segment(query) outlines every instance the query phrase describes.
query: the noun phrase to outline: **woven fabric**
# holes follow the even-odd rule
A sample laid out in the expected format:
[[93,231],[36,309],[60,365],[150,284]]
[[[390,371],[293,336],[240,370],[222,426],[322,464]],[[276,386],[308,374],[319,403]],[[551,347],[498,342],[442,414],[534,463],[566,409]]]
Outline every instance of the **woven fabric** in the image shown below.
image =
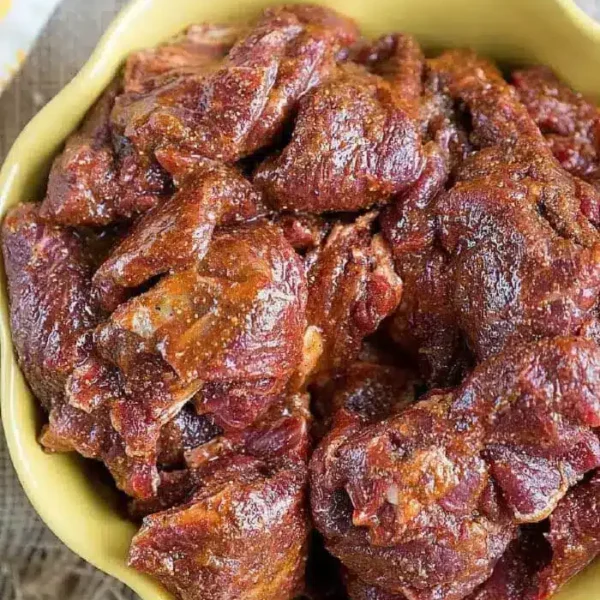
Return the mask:
[[[113,579],[101,573],[70,552],[43,524],[25,497],[12,468],[4,440],[0,431],[0,600],[135,600],[137,596]],[[33,115],[70,80],[90,54],[99,36],[126,0],[63,0],[32,52],[19,76],[15,78],[0,98],[0,161],[4,158],[16,136]],[[580,6],[600,19],[600,0],[579,0]]]

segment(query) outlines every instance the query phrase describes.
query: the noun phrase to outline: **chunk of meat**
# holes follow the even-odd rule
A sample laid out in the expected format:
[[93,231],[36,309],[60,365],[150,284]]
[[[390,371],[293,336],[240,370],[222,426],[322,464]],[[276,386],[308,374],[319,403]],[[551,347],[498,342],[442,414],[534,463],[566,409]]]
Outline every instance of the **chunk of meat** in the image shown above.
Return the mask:
[[190,152],[226,162],[234,162],[274,142],[296,107],[298,99],[313,87],[331,75],[336,68],[339,52],[357,38],[357,31],[353,22],[328,9],[312,5],[298,7],[284,5],[266,10],[256,24],[237,41],[225,59],[208,74],[183,76],[142,96],[123,95],[117,102],[112,118],[117,129],[144,155],[151,155],[154,150],[166,144],[173,144]]
[[559,588],[590,563],[600,552],[600,476],[596,473],[589,481],[581,483],[572,489],[560,503],[550,517],[550,530],[547,536],[551,546],[551,559],[548,565],[539,572],[535,580],[535,590],[530,600],[544,600],[553,596]]
[[123,300],[127,289],[139,287],[154,276],[188,269],[205,257],[216,226],[235,224],[256,217],[262,209],[260,196],[236,170],[214,162],[205,160],[195,164],[193,172],[184,179],[178,192],[142,217],[94,275],[94,282],[99,290],[104,307],[113,311]]
[[240,26],[201,24],[191,26],[182,34],[160,46],[135,52],[129,55],[125,64],[123,79],[123,92],[128,93],[142,93],[147,92],[166,82],[167,78],[174,78],[182,75],[198,73],[209,69],[229,51],[243,30]]
[[240,381],[216,381],[205,383],[193,399],[197,411],[201,414],[210,414],[212,419],[222,428],[227,431],[243,429],[255,422],[280,396],[283,382],[278,378],[273,377],[262,379],[252,379]]
[[315,451],[311,463],[311,497],[314,522],[325,538],[329,550],[366,583],[418,600],[461,599],[489,577],[495,564],[515,535],[517,524],[538,522],[548,517],[573,484],[600,464],[600,446],[594,430],[600,422],[599,379],[600,350],[592,341],[576,338],[556,338],[518,347],[479,365],[458,389],[431,392],[427,397],[387,420],[370,424],[365,417],[346,410],[339,411],[333,430]]
[[302,463],[290,463],[274,469],[256,459],[240,456],[234,459],[213,462],[200,477],[201,484],[186,504],[145,518],[141,529],[133,540],[129,558],[131,566],[158,578],[167,589],[183,600],[214,600],[240,597],[259,600],[292,600],[302,588],[309,528],[304,495],[306,472]]
[[161,511],[184,503],[199,486],[206,466],[217,460],[223,461],[243,455],[266,461],[292,460],[306,463],[310,447],[309,426],[311,420],[307,395],[293,394],[282,394],[261,418],[242,430],[225,432],[214,425],[212,415],[198,415],[190,404],[186,405],[176,417],[162,428],[159,443],[158,463],[170,469],[176,466],[177,470],[161,471],[160,484],[155,495],[147,499],[136,499],[129,504],[130,513],[137,518]]
[[[581,185],[558,165],[535,123],[493,65],[468,52],[450,51],[429,62],[429,70],[436,76],[439,87],[456,102],[462,102],[471,117],[473,145],[478,148],[455,169],[452,189],[437,195],[425,212],[410,214],[402,203],[390,223],[383,222],[383,229],[396,252],[398,268],[407,289],[405,313],[395,321],[397,337],[410,347],[412,330],[420,335],[415,344],[417,351],[427,357],[433,352],[432,371],[448,372],[463,337],[476,360],[482,360],[512,344],[560,334],[575,334],[594,316],[597,306],[600,238],[594,226],[581,210]],[[431,315],[432,331],[441,323],[437,336],[428,341],[422,333],[428,318],[416,320],[419,327],[411,327],[410,319],[421,314],[413,305],[420,299],[434,306],[421,312]],[[434,300],[428,301],[423,280],[436,281]],[[411,258],[409,249],[422,251],[422,261]],[[415,262],[414,277],[411,283],[411,264]]]
[[[47,224],[40,218],[38,205],[24,204],[12,210],[5,219],[2,232],[3,250],[9,285],[13,338],[21,366],[32,390],[49,412],[49,422],[41,436],[41,442],[48,451],[65,452],[76,451],[87,457],[102,460],[112,473],[118,486],[130,495],[145,497],[153,495],[157,482],[157,473],[152,456],[141,460],[129,458],[125,453],[123,441],[112,425],[104,402],[116,392],[111,377],[90,357],[90,332],[99,320],[97,305],[91,292],[91,271],[81,239],[71,230]],[[66,403],[66,392],[79,401],[80,408]]]
[[130,362],[141,349],[160,354],[183,381],[239,381],[289,377],[299,358],[305,324],[306,282],[302,263],[277,228],[266,222],[220,232],[214,238],[207,255],[192,269],[166,277],[150,290],[121,305],[97,332],[99,346],[108,357],[126,373]]
[[468,600],[529,600],[533,582],[538,571],[549,561],[550,556],[549,547],[539,526],[529,526],[519,531],[519,536],[512,541],[504,554],[495,567],[492,576],[474,592],[468,596]]
[[39,205],[23,204],[9,211],[2,225],[2,247],[8,284],[12,337],[20,366],[34,394],[48,410],[54,402],[62,400],[67,379],[78,361],[85,356],[85,333],[98,323],[97,304],[90,288],[91,266],[87,261],[82,240],[73,231],[45,223],[39,215]]
[[[258,413],[265,408],[264,396],[273,397],[283,389],[299,362],[306,323],[306,278],[301,260],[283,237],[279,229],[269,223],[257,223],[220,232],[215,236],[208,252],[193,268],[166,277],[148,291],[120,306],[96,332],[95,339],[102,356],[121,370],[130,389],[127,399],[113,407],[113,419],[129,431],[128,439],[133,453],[152,447],[160,429],[192,395],[201,390],[217,395],[203,412],[211,412],[219,425],[231,423],[237,410],[228,393],[234,388],[241,391],[239,399],[259,408]],[[225,413],[219,418],[220,405]],[[114,415],[118,405],[119,416]]]
[[369,213],[358,218],[354,223],[347,224],[337,223],[323,244],[307,257],[309,288],[308,306],[307,310],[308,322],[322,341],[320,357],[315,368],[315,373],[341,368],[357,358],[364,338],[376,331],[382,320],[394,312],[399,303],[402,291],[402,282],[395,272],[391,255],[386,243],[380,235],[371,233],[376,213]]
[[514,89],[504,81],[499,71],[489,62],[468,51],[447,51],[429,64],[442,81],[451,97],[464,103],[470,113],[472,124],[472,140],[479,152],[475,152],[464,162],[457,176],[458,181],[472,181],[494,176],[504,176],[522,182],[537,199],[540,210],[558,233],[584,246],[590,246],[598,242],[598,233],[595,228],[581,211],[581,185],[561,168],[552,154],[538,128],[524,106],[519,101]]
[[137,521],[141,521],[146,516],[164,511],[171,508],[178,506],[187,502],[199,484],[197,471],[185,468],[174,470],[163,470],[159,472],[159,482],[155,494],[147,498],[135,498],[130,501],[128,505],[128,513],[131,518]]
[[291,141],[280,154],[263,162],[255,173],[254,182],[264,193],[267,202],[277,210],[292,210],[319,213],[330,211],[355,211],[386,202],[394,194],[406,189],[418,178],[423,166],[421,143],[417,124],[411,113],[411,107],[388,81],[350,64],[336,77],[313,90],[301,102]]
[[600,245],[595,243],[590,249],[560,235],[540,212],[535,189],[528,184],[514,182],[500,176],[458,184],[439,201],[441,240],[445,250],[453,257],[452,264],[454,278],[452,296],[457,321],[476,357],[482,359],[496,353],[508,344],[549,336],[576,332],[595,313],[600,285]]
[[75,451],[87,458],[100,460],[105,464],[113,477],[118,488],[133,498],[151,498],[156,494],[159,478],[154,456],[130,457],[126,452],[122,438],[112,425],[109,412],[105,406],[89,413],[62,402],[58,402],[52,407],[49,417],[49,424],[45,426],[40,437],[40,443],[48,452],[68,452]]
[[356,57],[356,61],[368,67],[370,71],[380,75],[390,83],[400,98],[409,105],[418,106],[423,90],[423,79],[425,63],[423,52],[415,37],[407,34],[389,34],[381,37],[372,44],[362,48]]
[[105,92],[87,114],[79,130],[68,139],[64,150],[54,161],[48,181],[47,194],[42,204],[41,215],[48,220],[65,225],[83,225],[100,226],[121,220],[126,220],[137,214],[144,212],[156,204],[170,192],[170,182],[165,172],[154,160],[137,155],[126,142],[118,144],[115,152],[109,118],[119,87],[116,81]]
[[380,588],[365,583],[355,575],[347,571],[345,578],[346,582],[346,590],[349,600],[407,600],[406,596],[400,593],[388,592]]
[[544,135],[552,151],[564,169],[575,175],[598,185],[600,177],[600,112],[595,104],[570,88],[557,77],[549,67],[536,66],[512,72],[512,80],[520,99]]

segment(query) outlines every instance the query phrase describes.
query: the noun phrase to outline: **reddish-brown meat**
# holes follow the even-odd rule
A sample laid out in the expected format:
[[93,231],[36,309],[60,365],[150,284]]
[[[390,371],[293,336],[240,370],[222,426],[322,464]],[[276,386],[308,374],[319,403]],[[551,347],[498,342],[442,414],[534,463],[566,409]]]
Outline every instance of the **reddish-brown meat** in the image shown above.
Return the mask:
[[421,47],[413,36],[405,34],[392,34],[383,36],[370,45],[362,49],[356,57],[356,61],[367,66],[369,70],[381,76],[391,84],[397,94],[409,105],[417,107],[420,101],[423,90],[423,79],[425,60]]
[[537,573],[546,565],[550,558],[550,551],[548,543],[545,539],[541,525],[523,527],[517,538],[513,540],[502,557],[495,566],[492,576],[474,592],[468,596],[468,600],[531,600],[530,592]]
[[388,241],[394,257],[396,270],[402,279],[403,291],[401,303],[390,323],[390,334],[399,347],[417,363],[423,376],[428,382],[439,385],[446,385],[456,382],[463,374],[469,362],[456,321],[453,306],[453,279],[448,254],[437,244],[435,214],[432,206],[438,194],[443,190],[449,175],[450,161],[447,152],[431,141],[426,147],[426,165],[420,178],[412,188],[383,211],[380,220],[383,234]]
[[[133,496],[148,496],[154,493],[158,476],[151,456],[141,461],[126,456],[122,440],[111,424],[107,410],[101,404],[112,389],[108,378],[102,376],[101,383],[106,392],[99,401],[80,388],[72,389],[72,372],[88,364],[89,338],[87,334],[98,320],[97,307],[91,293],[91,269],[85,258],[85,251],[80,239],[72,231],[44,223],[39,216],[38,205],[26,204],[13,210],[5,219],[2,232],[3,250],[9,285],[13,337],[21,366],[34,393],[49,411],[49,424],[41,436],[41,443],[50,451],[76,451],[87,457],[104,461],[121,489]],[[85,405],[86,411],[65,403],[65,393],[67,389]]]
[[526,69],[513,72],[512,81],[517,90],[520,99],[544,135],[552,151],[564,169],[598,186],[600,175],[600,112],[597,106],[559,80],[550,68],[542,66],[536,66]]
[[68,139],[64,151],[55,159],[49,178],[46,198],[42,204],[41,215],[49,220],[66,225],[105,225],[117,220],[125,220],[152,207],[170,192],[170,183],[166,173],[154,160],[138,156],[125,141],[117,144],[117,152],[115,153],[109,120],[110,112],[117,96],[118,84],[114,82],[93,107],[85,118],[79,130]]
[[282,230],[285,237],[295,250],[300,253],[305,253],[318,247],[330,231],[331,225],[328,221],[318,216],[309,214],[283,213],[279,213],[275,216],[274,221]]
[[256,217],[262,211],[260,196],[244,178],[235,170],[211,161],[204,160],[196,163],[193,172],[183,179],[179,192],[139,220],[127,236],[100,267],[94,276],[94,283],[98,287],[104,307],[112,311],[123,300],[126,289],[138,287],[156,275],[185,270],[203,259],[208,249],[215,226],[229,225]]
[[[409,347],[413,330],[423,339],[427,318],[415,319],[419,327],[411,328],[411,317],[423,314],[413,306],[420,301],[435,305],[424,313],[433,315],[431,331],[441,323],[437,336],[417,347],[420,354],[441,356],[431,370],[449,371],[462,335],[478,360],[491,356],[510,344],[561,334],[576,333],[595,314],[600,280],[600,235],[581,211],[581,185],[558,165],[535,124],[515,94],[492,65],[467,52],[450,51],[429,62],[429,70],[436,75],[439,85],[453,100],[463,102],[471,117],[473,142],[478,149],[456,169],[454,187],[438,196],[424,220],[422,212],[410,215],[406,201],[400,207],[400,217],[407,215],[404,222],[395,215],[383,227],[401,265],[406,247],[425,252],[425,259],[417,263],[415,269],[399,267],[407,290],[405,315],[399,318],[396,335]],[[430,273],[429,282],[436,282],[434,300],[428,302],[423,279]],[[440,338],[447,353],[439,352]],[[420,294],[409,293],[411,289],[423,290]]]
[[274,142],[294,110],[300,97],[335,71],[340,50],[352,43],[358,37],[354,23],[332,11],[318,6],[302,6],[284,6],[268,9],[250,31],[238,40],[225,59],[208,74],[181,77],[142,96],[125,95],[118,99],[112,117],[116,127],[143,155],[150,155],[155,149],[167,144],[177,144],[182,150],[227,162],[234,162]]
[[103,408],[88,413],[60,401],[50,410],[49,424],[44,428],[40,437],[40,443],[48,452],[68,452],[75,451],[85,457],[102,461],[109,470],[115,481],[118,488],[134,498],[149,498],[155,495],[159,480],[155,462],[155,456],[131,457],[126,453],[123,440],[112,424],[108,410]]
[[198,415],[193,406],[189,404],[184,406],[174,419],[165,424],[161,430],[158,445],[158,465],[169,468],[185,466],[185,453],[210,441],[223,432],[214,422],[210,415]]
[[344,370],[336,373],[327,373],[317,379],[310,389],[312,396],[312,409],[315,415],[315,426],[312,434],[320,440],[330,429],[333,418],[339,410],[344,409],[361,414],[370,421],[378,421],[398,412],[416,400],[417,389],[419,382],[412,370],[364,361],[358,361],[349,364]]
[[284,394],[277,398],[262,417],[244,429],[227,432],[207,443],[196,447],[185,453],[186,464],[191,468],[198,469],[217,457],[240,453],[249,455],[262,460],[268,460],[284,458],[306,462],[309,455],[310,445],[309,428],[311,419],[307,394]]
[[97,305],[90,286],[91,268],[86,259],[84,246],[80,238],[73,231],[44,223],[39,214],[39,205],[24,204],[11,210],[3,222],[2,233],[2,247],[9,291],[12,337],[20,365],[35,396],[49,409],[57,401],[62,401],[67,378],[79,360],[85,356],[85,335],[98,321]]
[[123,92],[128,93],[142,93],[147,92],[179,76],[196,74],[209,69],[228,52],[243,31],[241,27],[230,25],[217,25],[203,24],[190,26],[183,34],[156,48],[146,49],[133,53],[127,58],[123,76]]
[[155,576],[173,593],[183,600],[227,600],[241,597],[254,600],[292,600],[302,589],[309,529],[304,496],[306,473],[302,463],[286,463],[274,469],[258,459],[239,456],[235,458],[211,463],[200,477],[201,484],[186,504],[145,518],[143,526],[132,542],[130,564],[135,568]]
[[588,481],[575,486],[560,503],[550,517],[550,530],[547,536],[551,546],[551,559],[549,565],[539,572],[535,580],[534,592],[530,596],[531,600],[545,600],[550,597],[564,584],[591,562],[600,552],[600,477],[597,473]]
[[364,418],[342,409],[332,430],[314,454],[311,464],[311,492],[313,517],[330,550],[366,583],[419,600],[461,599],[487,578],[514,535],[516,523],[538,522],[547,517],[572,485],[600,463],[600,444],[593,430],[600,423],[599,382],[600,350],[590,341],[574,338],[559,338],[519,347],[479,366],[460,388],[449,392],[435,391],[417,404],[380,423],[367,425]]
[[345,575],[346,590],[349,600],[407,600],[406,596],[400,593],[388,592],[380,588],[365,583],[354,574],[347,571]]
[[376,217],[375,212],[360,217],[352,224],[336,224],[323,244],[307,257],[309,292],[307,313],[308,321],[321,341],[321,351],[314,372],[335,370],[343,367],[357,358],[363,339],[375,331],[383,319],[393,313],[400,300],[402,289],[401,281],[394,271],[391,255],[386,243],[381,236],[372,232],[373,222]]
[[266,201],[277,210],[295,210],[319,213],[330,211],[354,211],[385,202],[394,194],[404,190],[416,180],[422,170],[423,162],[418,125],[412,114],[412,106],[389,82],[354,65],[346,65],[334,79],[316,88],[302,100],[291,141],[280,154],[264,162],[255,174],[254,183],[265,192]]
[[[97,331],[95,338],[101,353],[124,373],[129,394],[112,408],[113,420],[126,439],[132,453],[144,452],[155,446],[160,429],[195,392],[217,395],[212,398],[203,412],[211,412],[219,425],[232,424],[232,412],[240,409],[229,402],[229,389],[201,388],[207,384],[232,385],[242,392],[240,396],[250,410],[244,417],[249,421],[268,406],[265,400],[282,390],[295,369],[300,358],[305,327],[306,281],[302,262],[276,226],[263,222],[222,232],[215,236],[206,256],[190,269],[166,277],[148,291],[121,305]],[[220,406],[228,413],[219,418]]]

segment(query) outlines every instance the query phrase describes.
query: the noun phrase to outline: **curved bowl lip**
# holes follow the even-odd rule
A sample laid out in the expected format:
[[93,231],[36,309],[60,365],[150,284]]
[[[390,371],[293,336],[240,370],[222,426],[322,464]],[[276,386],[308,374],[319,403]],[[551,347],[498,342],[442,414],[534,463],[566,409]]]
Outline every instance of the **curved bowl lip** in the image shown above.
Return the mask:
[[600,22],[596,20],[585,12],[577,3],[575,0],[553,0],[559,5],[567,19],[569,20],[580,30],[581,34],[595,41],[600,42]]
[[[0,413],[11,460],[25,493],[38,514],[53,533],[75,553],[90,563],[124,583],[143,597],[164,600],[171,598],[157,582],[123,564],[122,568],[117,569],[104,563],[100,558],[82,551],[69,535],[60,527],[55,511],[42,501],[35,489],[27,465],[27,451],[20,443],[15,424],[15,407],[13,402],[18,366],[14,356],[9,323],[6,285],[4,281],[0,288]],[[98,96],[105,86],[97,84],[108,72],[112,74],[117,63],[111,56],[111,44],[129,27],[134,26],[135,21],[154,0],[131,0],[128,4],[118,13],[100,39],[90,57],[69,83],[32,118],[15,141],[5,159],[0,172],[0,220],[5,216],[7,198],[23,173],[23,166],[30,159],[23,151],[33,145],[38,129],[42,123],[60,115],[60,109],[66,98],[77,95],[86,88],[85,96],[90,96],[89,88],[95,90],[94,97]],[[600,44],[600,24],[587,14],[572,0],[553,0],[561,9],[566,19],[576,26],[583,36]],[[3,263],[0,259],[0,276],[5,279]],[[62,143],[63,137],[55,142]],[[273,0],[274,4],[283,0]]]

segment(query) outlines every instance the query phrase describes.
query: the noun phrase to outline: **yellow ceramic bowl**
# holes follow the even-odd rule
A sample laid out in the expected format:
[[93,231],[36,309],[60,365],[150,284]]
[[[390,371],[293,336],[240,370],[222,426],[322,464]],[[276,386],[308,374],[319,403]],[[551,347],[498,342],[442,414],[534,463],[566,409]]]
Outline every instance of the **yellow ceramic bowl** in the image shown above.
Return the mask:
[[[579,90],[600,98],[600,27],[568,0],[320,0],[355,18],[368,36],[398,30],[416,33],[426,47],[470,46],[506,63],[544,63],[550,65]],[[69,455],[52,456],[43,453],[35,440],[40,426],[39,414],[16,363],[10,336],[5,279],[3,274],[0,295],[1,341],[1,403],[3,423],[12,459],[27,495],[43,519],[59,538],[83,558],[129,585],[145,600],[167,600],[171,597],[156,583],[126,566],[127,548],[136,528],[117,512],[114,493],[87,472],[84,461]],[[271,1],[265,0],[206,1],[190,0],[135,0],[116,19],[85,66],[73,81],[32,120],[15,143],[0,173],[0,217],[11,205],[41,197],[50,162],[65,139],[116,72],[127,54],[135,49],[159,43],[191,23],[207,21],[247,20]],[[562,600],[600,600],[600,566],[599,562],[577,578],[559,595]]]

